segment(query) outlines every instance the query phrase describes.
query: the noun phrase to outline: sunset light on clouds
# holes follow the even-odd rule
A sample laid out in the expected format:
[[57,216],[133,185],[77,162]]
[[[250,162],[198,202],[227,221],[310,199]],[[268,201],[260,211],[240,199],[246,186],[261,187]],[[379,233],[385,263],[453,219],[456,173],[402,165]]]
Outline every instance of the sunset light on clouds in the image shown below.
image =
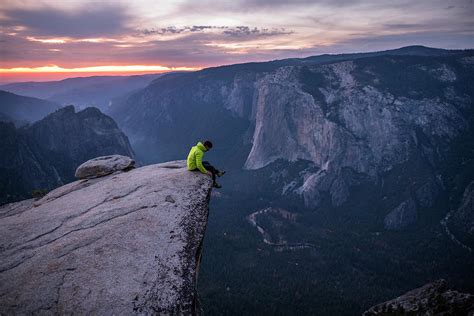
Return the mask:
[[303,57],[326,53],[362,52],[389,49],[415,44],[441,48],[472,48],[474,44],[473,2],[469,0],[445,1],[404,1],[348,0],[294,1],[239,0],[233,1],[77,1],[16,1],[5,0],[0,3],[0,62],[1,82],[25,80],[48,80],[80,75],[103,74],[130,74],[184,70],[195,70],[210,66],[296,57]]

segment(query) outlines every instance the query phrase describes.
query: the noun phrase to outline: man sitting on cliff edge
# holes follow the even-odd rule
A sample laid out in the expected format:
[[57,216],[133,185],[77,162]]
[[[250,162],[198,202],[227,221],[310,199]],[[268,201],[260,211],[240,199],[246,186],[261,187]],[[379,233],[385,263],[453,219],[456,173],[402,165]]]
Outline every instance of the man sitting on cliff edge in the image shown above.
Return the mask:
[[216,175],[220,177],[224,175],[225,171],[219,171],[214,167],[207,161],[202,161],[203,156],[206,151],[210,150],[213,146],[212,141],[207,140],[203,143],[198,141],[197,145],[192,147],[188,155],[187,160],[187,166],[188,170],[192,171],[196,171],[198,170],[202,173],[212,176],[213,182],[213,187],[218,188],[222,187],[216,181]]

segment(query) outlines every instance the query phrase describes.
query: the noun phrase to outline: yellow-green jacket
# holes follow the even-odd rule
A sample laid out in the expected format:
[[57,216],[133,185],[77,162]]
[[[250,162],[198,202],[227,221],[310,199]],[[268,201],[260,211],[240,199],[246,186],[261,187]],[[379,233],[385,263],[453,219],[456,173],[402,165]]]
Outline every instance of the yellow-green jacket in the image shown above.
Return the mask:
[[192,147],[188,155],[187,160],[187,166],[188,170],[192,170],[199,169],[202,173],[206,174],[208,172],[205,168],[202,163],[202,159],[205,151],[207,151],[205,146],[200,142],[198,142],[197,145]]

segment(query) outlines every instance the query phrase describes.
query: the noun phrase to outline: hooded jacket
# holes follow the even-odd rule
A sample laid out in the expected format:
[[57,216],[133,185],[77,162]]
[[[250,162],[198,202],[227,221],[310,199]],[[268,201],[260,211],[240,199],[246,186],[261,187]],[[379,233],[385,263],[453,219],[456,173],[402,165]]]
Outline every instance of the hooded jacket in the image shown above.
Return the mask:
[[187,160],[187,166],[188,170],[192,170],[199,169],[202,173],[206,174],[208,172],[205,168],[202,163],[202,159],[205,151],[207,151],[205,146],[200,142],[198,142],[197,145],[192,147],[188,155]]

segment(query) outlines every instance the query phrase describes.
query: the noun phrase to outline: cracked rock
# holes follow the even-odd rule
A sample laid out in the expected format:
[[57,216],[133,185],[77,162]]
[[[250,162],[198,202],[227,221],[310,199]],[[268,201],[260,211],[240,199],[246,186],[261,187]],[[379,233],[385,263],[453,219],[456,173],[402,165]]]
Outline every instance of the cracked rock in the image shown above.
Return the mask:
[[[208,206],[212,182],[210,178],[187,170],[185,161],[177,161],[170,163],[152,165],[85,182],[77,181],[52,191],[36,204],[31,200],[8,204],[0,207],[0,315],[23,314],[94,314],[98,315],[149,314],[165,314],[170,315],[199,313],[196,286],[197,272],[204,233],[207,224]],[[162,203],[171,197],[175,203]]]
[[172,203],[173,203],[177,202],[175,200],[171,195],[167,195],[165,198],[165,201]]
[[394,209],[385,217],[384,221],[384,225],[385,229],[390,230],[400,230],[416,222],[417,218],[417,214],[416,205],[412,198],[404,201]]

